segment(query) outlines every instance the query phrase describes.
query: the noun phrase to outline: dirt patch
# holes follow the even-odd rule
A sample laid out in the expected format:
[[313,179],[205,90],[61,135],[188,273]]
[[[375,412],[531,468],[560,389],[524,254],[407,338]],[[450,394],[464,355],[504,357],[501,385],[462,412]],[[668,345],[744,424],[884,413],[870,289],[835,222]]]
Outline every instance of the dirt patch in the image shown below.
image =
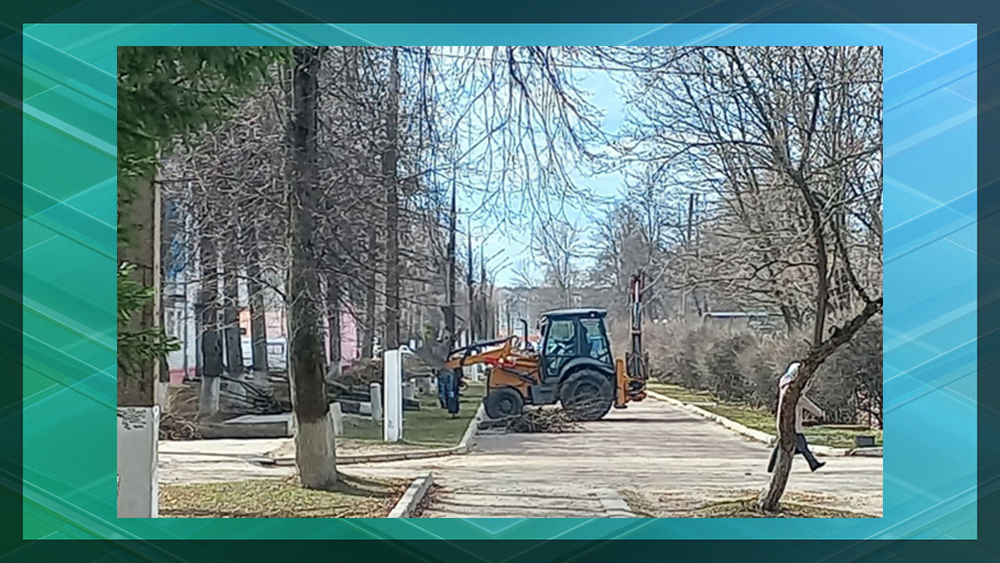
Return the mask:
[[621,494],[633,512],[639,517],[673,518],[875,518],[880,516],[861,511],[844,508],[845,499],[828,495],[790,492],[785,494],[779,512],[768,513],[758,510],[755,505],[757,493],[750,491],[717,492],[694,495],[689,492],[673,492],[622,490]]
[[160,490],[160,516],[171,518],[296,518],[305,517],[328,518],[369,518],[386,517],[410,485],[407,480],[358,478],[342,474],[336,487],[328,491],[307,490],[301,487],[297,477],[224,482],[220,483],[162,486]]
[[[336,442],[337,456],[352,456],[391,453],[420,450],[425,448],[404,444],[381,443],[362,440],[355,440],[338,438]],[[279,448],[268,453],[268,457],[273,459],[294,457],[295,453],[294,440],[289,439]]]
[[433,497],[443,488],[437,484],[432,484],[425,493],[424,497],[420,501],[411,514],[411,517],[416,518],[422,516],[426,508],[430,505],[433,500]]
[[875,517],[848,511],[831,509],[813,505],[784,501],[776,512],[764,512],[757,508],[755,498],[749,498],[717,503],[701,507],[695,511],[693,517],[710,518],[858,518]]
[[626,502],[633,513],[639,518],[685,518],[692,517],[692,500],[676,493],[648,493],[629,490],[623,490],[618,492]]

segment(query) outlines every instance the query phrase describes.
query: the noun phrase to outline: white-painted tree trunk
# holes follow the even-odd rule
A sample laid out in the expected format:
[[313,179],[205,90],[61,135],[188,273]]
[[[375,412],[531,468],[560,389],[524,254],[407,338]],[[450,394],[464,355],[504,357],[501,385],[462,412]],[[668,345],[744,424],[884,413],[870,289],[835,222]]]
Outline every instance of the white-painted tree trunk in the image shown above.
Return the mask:
[[209,416],[215,414],[219,409],[220,405],[221,377],[212,377],[202,376],[199,401],[199,415],[204,416]]
[[332,487],[336,482],[336,462],[335,439],[332,417],[328,416],[316,421],[307,421],[298,420],[295,437],[296,464],[301,481],[304,487],[312,489],[320,489]]
[[117,514],[119,518],[158,518],[158,496],[157,451],[159,430],[160,406],[150,407],[118,407],[117,454],[118,479]]

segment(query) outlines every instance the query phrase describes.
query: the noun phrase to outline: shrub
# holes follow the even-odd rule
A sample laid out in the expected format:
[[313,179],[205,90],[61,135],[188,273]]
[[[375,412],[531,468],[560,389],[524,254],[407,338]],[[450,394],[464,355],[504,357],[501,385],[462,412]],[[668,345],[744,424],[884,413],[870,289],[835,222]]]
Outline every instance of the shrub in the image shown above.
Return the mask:
[[[803,356],[808,350],[808,343],[804,334],[765,335],[748,328],[730,328],[694,320],[665,322],[646,327],[644,343],[649,354],[650,377],[668,383],[679,384],[689,389],[710,391],[720,399],[745,403],[757,407],[765,407],[775,412],[778,394],[778,379],[790,362]],[[874,422],[881,424],[882,376],[882,320],[874,318],[855,337],[827,360],[813,379],[809,391],[810,397],[827,412],[827,422],[852,423],[867,422],[869,411]]]
[[740,331],[724,334],[709,345],[704,363],[704,370],[702,376],[703,385],[718,398],[729,401],[745,401],[754,390],[747,373],[739,365],[739,356],[756,345],[755,336],[747,332]]

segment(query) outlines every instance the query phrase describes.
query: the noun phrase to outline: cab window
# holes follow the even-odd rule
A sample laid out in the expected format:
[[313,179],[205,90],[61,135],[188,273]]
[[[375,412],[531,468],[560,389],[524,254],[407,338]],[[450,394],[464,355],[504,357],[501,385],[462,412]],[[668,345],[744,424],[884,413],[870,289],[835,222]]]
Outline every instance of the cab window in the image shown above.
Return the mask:
[[585,333],[585,339],[586,345],[583,352],[595,359],[602,360],[606,359],[608,354],[607,343],[601,323],[599,319],[583,319],[581,324]]
[[548,336],[546,340],[546,347],[545,351],[546,355],[569,355],[573,353],[575,332],[574,322],[571,320],[558,320],[552,322],[549,327]]

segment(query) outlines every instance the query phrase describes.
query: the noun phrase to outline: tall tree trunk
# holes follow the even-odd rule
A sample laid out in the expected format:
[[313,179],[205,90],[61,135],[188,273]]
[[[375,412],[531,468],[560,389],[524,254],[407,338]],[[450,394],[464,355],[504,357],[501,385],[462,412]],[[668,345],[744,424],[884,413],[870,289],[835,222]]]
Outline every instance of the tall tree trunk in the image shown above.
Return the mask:
[[[119,517],[155,518],[158,514],[157,488],[155,468],[158,460],[158,437],[157,400],[158,376],[165,362],[127,357],[118,361],[117,396],[117,467],[117,513]],[[123,200],[119,189],[119,225],[128,224],[132,229],[128,247],[119,246],[119,260],[137,266],[132,274],[134,280],[153,290],[153,299],[145,302],[139,311],[131,311],[132,315],[125,329],[136,332],[159,328],[162,313],[161,294],[160,235],[161,222],[159,185],[149,180],[138,182],[136,196]]]
[[261,272],[260,265],[256,256],[252,256],[247,268],[248,278],[249,309],[251,322],[251,340],[252,364],[256,379],[266,381],[269,368],[267,358],[266,314],[263,287],[260,280]]
[[330,373],[335,376],[339,376],[341,372],[342,352],[341,342],[342,338],[341,316],[342,310],[340,299],[341,293],[339,281],[335,273],[328,273],[326,277],[327,283],[327,319],[330,344]]
[[291,251],[288,282],[290,306],[288,318],[289,350],[289,372],[293,409],[296,417],[295,454],[299,476],[303,486],[312,489],[326,489],[335,485],[337,478],[334,432],[329,414],[325,377],[323,348],[319,333],[319,321],[322,305],[316,253],[316,217],[319,206],[320,190],[318,184],[316,133],[317,127],[316,110],[318,90],[317,80],[321,49],[313,47],[295,48],[294,113],[291,136],[294,149],[294,169],[290,208]]
[[457,218],[457,185],[454,168],[453,171],[449,223],[449,236],[447,250],[448,260],[447,283],[447,305],[445,309],[445,325],[447,332],[448,351],[454,348],[454,344],[457,336],[456,331],[456,242]]
[[400,286],[399,234],[398,230],[399,192],[397,181],[399,86],[398,51],[394,46],[390,65],[389,94],[387,120],[387,147],[383,159],[383,176],[386,183],[386,224],[387,234],[386,247],[387,251],[386,262],[386,303],[385,350],[393,350],[399,347],[400,319],[399,302]]
[[367,250],[368,258],[365,297],[365,311],[362,329],[362,341],[361,358],[366,359],[371,359],[373,354],[376,320],[376,302],[377,298],[376,287],[377,282],[378,246],[377,229],[373,228],[369,231]]
[[[166,287],[166,273],[171,264],[164,264],[164,260],[171,256],[171,243],[177,231],[176,222],[169,217],[169,203],[163,201],[157,186],[154,196],[159,202],[154,204],[159,208],[159,236],[158,240],[159,266],[157,275],[159,279],[159,289],[155,291],[160,294],[154,306],[158,316],[158,326],[166,326],[165,307],[162,300],[162,296]],[[164,356],[161,360],[157,378],[160,385],[165,387],[169,385],[170,378],[168,357]],[[157,393],[157,400],[166,403],[169,398],[169,391],[161,387]],[[162,408],[166,411],[170,406],[163,403]],[[162,388],[164,396],[159,395]]]
[[226,364],[228,376],[232,378],[241,378],[243,371],[242,339],[240,334],[239,317],[239,295],[238,272],[235,252],[229,250],[226,255],[224,291],[225,289],[223,315],[226,355]]
[[200,242],[201,248],[201,267],[202,271],[198,301],[201,308],[201,339],[202,351],[201,395],[199,405],[199,412],[204,415],[214,414],[218,409],[220,378],[224,370],[224,355],[222,338],[219,323],[218,259],[216,241],[211,233],[202,233]]
[[[161,273],[159,252],[161,220],[158,185],[154,182],[146,180],[138,182],[135,197],[128,201],[119,200],[119,217],[124,217],[128,221],[131,235],[128,246],[119,246],[119,260],[136,265],[133,277],[145,286],[154,288],[154,298],[133,314],[126,328],[131,331],[139,331],[160,326],[161,312]],[[161,368],[160,362],[153,361],[137,366],[118,364],[117,393],[118,407],[151,407],[155,404],[156,386]]]

